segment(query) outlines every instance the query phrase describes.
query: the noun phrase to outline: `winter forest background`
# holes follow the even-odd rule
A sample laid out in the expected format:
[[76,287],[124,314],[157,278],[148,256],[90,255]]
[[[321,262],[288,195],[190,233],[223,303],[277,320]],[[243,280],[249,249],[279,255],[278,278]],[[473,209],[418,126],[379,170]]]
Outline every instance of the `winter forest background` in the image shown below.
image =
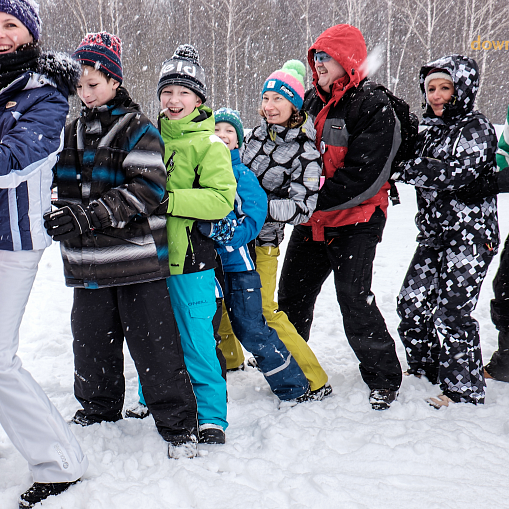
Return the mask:
[[[155,91],[162,62],[170,57],[178,44],[190,43],[196,46],[206,73],[209,97],[207,104],[213,108],[228,106],[240,110],[246,127],[256,126],[261,87],[266,77],[289,59],[296,58],[306,62],[307,49],[321,32],[334,24],[349,23],[363,31],[369,51],[379,45],[382,49],[384,63],[373,77],[409,102],[414,112],[421,113],[421,99],[418,83],[418,73],[422,64],[445,54],[458,53],[474,57],[480,66],[481,85],[476,106],[494,123],[504,123],[509,98],[508,68],[509,44],[509,4],[507,0],[204,0],[40,0],[43,23],[43,46],[48,49],[71,52],[86,33],[105,30],[119,35],[123,42],[124,83],[136,101],[140,103],[150,118],[155,119],[159,108]],[[487,42],[478,50],[472,49],[472,41]]]

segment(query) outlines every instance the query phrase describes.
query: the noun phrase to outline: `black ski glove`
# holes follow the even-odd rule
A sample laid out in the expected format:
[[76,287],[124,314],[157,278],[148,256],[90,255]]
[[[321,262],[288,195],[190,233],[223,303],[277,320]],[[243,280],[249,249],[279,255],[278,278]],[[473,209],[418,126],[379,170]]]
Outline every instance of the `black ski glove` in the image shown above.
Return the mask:
[[497,177],[497,173],[487,172],[482,174],[473,181],[455,192],[454,195],[457,200],[469,205],[475,204],[481,202],[484,198],[498,194],[500,191]]
[[59,207],[57,210],[44,214],[44,225],[48,233],[56,241],[64,241],[86,233],[96,229],[101,229],[111,225],[108,213],[105,207],[100,203],[95,201],[86,207],[81,204],[70,203],[65,201],[54,201],[52,205]]

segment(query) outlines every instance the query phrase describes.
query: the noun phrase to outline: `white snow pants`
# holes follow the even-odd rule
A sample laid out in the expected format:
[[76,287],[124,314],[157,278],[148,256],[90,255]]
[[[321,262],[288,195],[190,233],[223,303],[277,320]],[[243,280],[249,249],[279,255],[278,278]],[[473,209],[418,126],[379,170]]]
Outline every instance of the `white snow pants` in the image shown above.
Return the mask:
[[21,361],[16,354],[19,342],[19,329],[43,250],[15,252],[0,250],[0,423],[15,446],[28,462],[35,482],[69,482],[80,478],[86,470],[88,461],[67,424],[41,388],[27,371],[22,368]]

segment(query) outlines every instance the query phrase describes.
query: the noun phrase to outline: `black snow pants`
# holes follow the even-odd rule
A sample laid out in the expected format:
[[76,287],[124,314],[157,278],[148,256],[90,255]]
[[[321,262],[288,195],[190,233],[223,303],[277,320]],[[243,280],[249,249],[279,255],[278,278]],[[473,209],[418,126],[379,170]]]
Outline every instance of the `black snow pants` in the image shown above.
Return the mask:
[[376,305],[375,296],[371,291],[372,271],[377,244],[381,239],[385,223],[383,212],[378,211],[369,223],[330,228],[325,228],[325,242],[313,241],[311,228],[306,226],[295,226],[287,248],[279,285],[278,302],[280,310],[285,312],[297,331],[306,341],[309,339],[315,304],[322,285],[333,270],[337,297],[343,318],[345,334],[360,363],[359,367],[362,378],[370,389],[385,389],[398,390],[401,384],[401,367],[395,351],[395,344],[387,329],[384,319]]
[[[494,253],[484,245],[458,245],[440,248],[435,248],[419,245],[405,277],[397,302],[397,310],[401,320],[398,331],[406,351],[407,361],[412,372],[425,375],[435,384],[438,378],[443,393],[455,402],[484,403],[485,390],[478,324],[471,314],[476,306],[481,286]],[[440,345],[439,333],[443,341]]]
[[491,317],[494,324],[499,332],[498,341],[498,350],[494,352],[489,363],[485,367],[486,371],[494,378],[502,381],[509,382],[509,237],[508,235],[500,259],[500,264],[493,282],[494,298],[491,302]]
[[75,368],[75,378],[74,389],[76,397],[83,407],[81,413],[91,420],[104,421],[115,421],[121,418],[125,390],[123,344],[125,339],[139,375],[146,403],[155,421],[158,431],[165,440],[171,441],[174,436],[196,434],[197,424],[197,406],[190,379],[185,364],[178,331],[165,279],[155,281],[92,290],[78,288],[74,289],[74,300],[71,320]]

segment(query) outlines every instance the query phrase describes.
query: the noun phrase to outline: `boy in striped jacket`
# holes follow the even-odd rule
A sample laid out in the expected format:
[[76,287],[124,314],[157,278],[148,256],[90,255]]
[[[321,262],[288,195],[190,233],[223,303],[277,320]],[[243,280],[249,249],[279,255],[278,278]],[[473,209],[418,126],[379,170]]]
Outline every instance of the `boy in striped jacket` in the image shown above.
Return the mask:
[[54,184],[58,186],[57,210],[47,214],[45,225],[50,235],[61,244],[66,284],[74,288],[74,300],[71,319],[75,367],[75,395],[83,408],[76,413],[72,421],[83,426],[121,419],[125,387],[123,368],[123,342],[125,338],[139,374],[148,408],[163,439],[169,443],[169,457],[194,457],[197,453],[197,407],[190,379],[185,366],[179,335],[166,284],[169,273],[166,233],[165,198],[166,171],[163,161],[164,147],[159,133],[122,86],[121,43],[119,37],[104,32],[87,35],[72,56],[82,64],[82,75],[77,89],[83,104],[81,116],[66,127],[63,152],[56,168]]

